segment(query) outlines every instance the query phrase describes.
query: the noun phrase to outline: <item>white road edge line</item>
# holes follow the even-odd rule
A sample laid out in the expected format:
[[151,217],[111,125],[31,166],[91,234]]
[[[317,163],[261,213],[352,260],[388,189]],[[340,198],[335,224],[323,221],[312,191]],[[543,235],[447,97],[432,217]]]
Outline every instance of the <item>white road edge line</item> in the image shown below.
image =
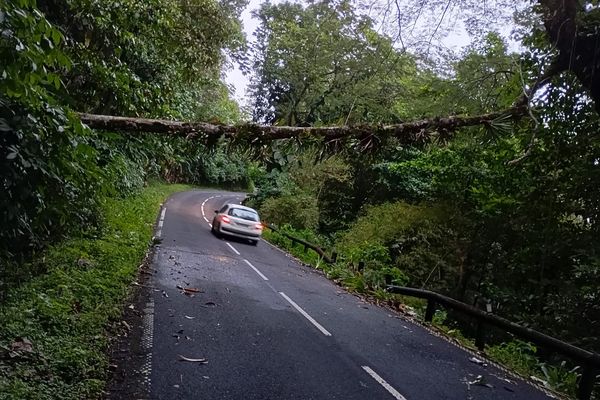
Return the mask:
[[290,298],[283,292],[279,292],[280,295],[285,299],[299,312],[324,334],[326,336],[332,336],[330,332],[328,331],[313,318],[307,313]]
[[232,251],[236,253],[238,255],[240,255],[240,252],[233,247],[230,243],[226,242],[226,244],[230,247]]
[[161,237],[164,220],[166,212],[166,207],[164,207],[161,212],[160,218],[158,224],[158,228],[157,230],[156,237]]
[[254,266],[247,260],[245,258],[243,261],[253,269],[263,280],[268,281],[269,279],[263,274]]
[[366,371],[369,375],[379,383],[393,396],[398,400],[407,400],[406,398],[390,385],[380,376],[368,366],[362,366],[362,369]]
[[201,205],[201,211],[202,215],[206,220],[205,210],[204,210],[206,202],[209,200],[215,197],[215,195],[204,200],[202,204]]

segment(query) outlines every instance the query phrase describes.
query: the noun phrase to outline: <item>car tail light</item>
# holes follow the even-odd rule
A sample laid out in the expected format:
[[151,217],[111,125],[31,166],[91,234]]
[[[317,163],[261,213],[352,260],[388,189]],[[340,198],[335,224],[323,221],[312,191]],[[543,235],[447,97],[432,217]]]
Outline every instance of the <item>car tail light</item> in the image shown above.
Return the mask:
[[222,222],[225,223],[229,224],[231,222],[229,217],[225,216],[222,216],[221,219]]

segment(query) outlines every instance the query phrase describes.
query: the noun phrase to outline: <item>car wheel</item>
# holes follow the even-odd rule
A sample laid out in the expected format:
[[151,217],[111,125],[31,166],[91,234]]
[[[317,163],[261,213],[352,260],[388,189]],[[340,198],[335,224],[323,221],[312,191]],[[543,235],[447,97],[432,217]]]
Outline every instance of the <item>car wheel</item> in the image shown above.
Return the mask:
[[211,228],[211,232],[217,237],[220,238],[221,236],[219,232],[215,229],[215,224],[213,223]]

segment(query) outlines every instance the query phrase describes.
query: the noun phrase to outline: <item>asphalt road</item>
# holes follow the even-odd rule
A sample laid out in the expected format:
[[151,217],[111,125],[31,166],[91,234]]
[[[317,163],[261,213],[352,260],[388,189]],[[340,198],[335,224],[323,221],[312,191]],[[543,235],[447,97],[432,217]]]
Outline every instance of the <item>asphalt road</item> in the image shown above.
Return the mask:
[[[256,247],[236,239],[219,239],[210,233],[210,224],[214,211],[227,202],[240,202],[244,194],[208,191],[179,192],[165,203],[157,231],[162,241],[155,254],[153,264],[152,290],[147,291],[142,347],[148,351],[144,373],[149,397],[153,399],[421,399],[548,399],[547,395],[491,366],[485,367],[469,361],[472,355],[385,309],[364,302],[356,296],[347,293],[318,273],[297,263],[262,240]],[[182,360],[181,356],[193,359],[205,359],[207,363]],[[195,288],[200,291],[186,294],[180,288]],[[479,375],[483,384],[471,384]]]

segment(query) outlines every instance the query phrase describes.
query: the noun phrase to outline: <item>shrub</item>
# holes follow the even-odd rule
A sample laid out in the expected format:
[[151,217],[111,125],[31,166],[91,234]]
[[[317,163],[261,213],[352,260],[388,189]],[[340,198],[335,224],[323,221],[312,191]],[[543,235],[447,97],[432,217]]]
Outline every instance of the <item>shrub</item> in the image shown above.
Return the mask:
[[404,202],[395,202],[370,207],[337,242],[336,246],[341,254],[346,254],[352,262],[364,261],[366,269],[378,270],[378,278],[372,282],[377,287],[384,268],[393,267],[402,272],[401,276],[395,273],[395,278],[390,278],[391,271],[386,272],[387,280],[394,279],[398,282],[405,284],[409,281],[415,286],[425,286],[430,289],[448,293],[454,290],[460,278],[460,257],[462,253],[461,227],[463,223],[458,212],[449,207],[441,205],[432,206],[424,205],[411,205]]
[[262,219],[266,221],[280,226],[288,223],[293,229],[315,229],[318,223],[319,213],[316,200],[313,196],[306,194],[299,194],[297,195],[286,195],[275,198],[270,198],[265,201],[261,208]]

